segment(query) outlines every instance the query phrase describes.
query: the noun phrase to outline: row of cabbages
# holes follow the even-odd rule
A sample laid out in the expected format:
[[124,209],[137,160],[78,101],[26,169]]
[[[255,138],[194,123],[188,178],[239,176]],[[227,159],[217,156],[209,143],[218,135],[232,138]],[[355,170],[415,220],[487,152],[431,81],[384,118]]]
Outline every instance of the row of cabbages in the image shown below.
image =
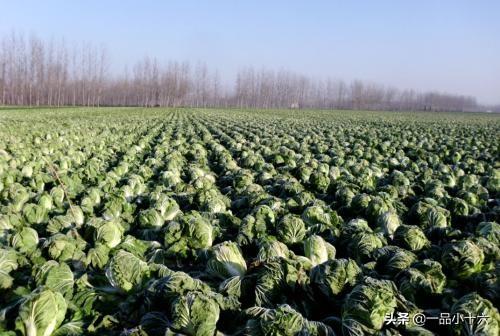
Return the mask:
[[[0,331],[8,335],[74,335],[81,334],[158,335],[178,333],[188,335],[242,334],[255,335],[394,335],[471,334],[496,335],[500,332],[499,297],[500,227],[499,223],[500,174],[496,154],[499,144],[489,134],[500,131],[497,123],[487,125],[468,121],[449,126],[442,122],[430,125],[407,116],[402,120],[323,119],[312,121],[257,116],[251,120],[237,112],[195,111],[162,111],[150,112],[127,110],[125,117],[98,115],[70,120],[63,125],[46,126],[51,116],[32,122],[15,121],[12,128],[0,127]],[[411,319],[417,314],[435,317],[442,313],[489,317],[484,324],[464,320],[456,325],[441,326],[431,322],[419,327]],[[400,313],[409,313],[408,324],[390,325],[385,318]]]

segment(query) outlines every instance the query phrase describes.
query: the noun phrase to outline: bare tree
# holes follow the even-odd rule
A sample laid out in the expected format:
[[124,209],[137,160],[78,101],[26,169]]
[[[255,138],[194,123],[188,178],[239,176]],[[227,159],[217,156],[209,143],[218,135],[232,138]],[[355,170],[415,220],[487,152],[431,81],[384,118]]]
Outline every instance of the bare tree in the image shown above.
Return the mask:
[[109,74],[110,61],[105,46],[98,48],[88,43],[76,44],[70,49],[65,41],[44,41],[32,34],[28,40],[23,35],[13,32],[0,40],[0,105],[59,106],[67,105],[82,106],[118,105],[123,106],[186,106],[207,107],[228,106],[262,108],[288,108],[293,105],[307,108],[392,110],[471,111],[481,109],[474,97],[454,95],[436,92],[426,92],[420,93],[410,89],[402,90],[357,80],[347,84],[341,80],[312,78],[283,69],[276,71],[266,69],[256,70],[252,67],[243,68],[237,72],[233,86],[222,85],[219,72],[210,70],[206,63],[200,62],[193,68],[186,62],[171,61],[163,65],[155,58],[145,57],[134,65],[130,73],[126,67],[120,76]]

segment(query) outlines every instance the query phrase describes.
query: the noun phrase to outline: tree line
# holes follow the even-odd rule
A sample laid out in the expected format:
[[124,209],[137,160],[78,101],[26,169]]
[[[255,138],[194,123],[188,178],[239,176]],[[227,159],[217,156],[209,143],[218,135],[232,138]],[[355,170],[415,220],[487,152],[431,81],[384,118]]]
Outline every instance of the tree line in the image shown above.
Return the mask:
[[155,106],[176,107],[184,106],[199,107],[280,108],[362,109],[375,110],[477,111],[485,108],[479,105],[474,97],[433,92],[420,92],[413,90],[404,90],[358,80],[348,82],[337,79],[319,79],[285,70],[256,69],[249,66],[238,71],[232,84],[222,80],[218,71],[209,69],[206,64],[173,61],[163,64],[156,58],[145,57],[118,75],[110,73],[111,63],[106,47],[83,43],[78,45],[70,44],[64,40],[43,40],[35,36],[26,37],[21,34],[13,33],[0,40],[0,105],[47,106],[138,106],[151,107]]

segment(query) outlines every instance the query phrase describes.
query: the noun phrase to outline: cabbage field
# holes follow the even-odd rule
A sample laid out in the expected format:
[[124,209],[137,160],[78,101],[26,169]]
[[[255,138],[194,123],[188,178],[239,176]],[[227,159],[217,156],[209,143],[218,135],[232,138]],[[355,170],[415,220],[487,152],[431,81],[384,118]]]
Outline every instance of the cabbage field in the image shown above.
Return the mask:
[[484,114],[320,111],[102,108],[98,109],[0,109],[0,335],[191,335],[500,335],[500,253],[500,116]]

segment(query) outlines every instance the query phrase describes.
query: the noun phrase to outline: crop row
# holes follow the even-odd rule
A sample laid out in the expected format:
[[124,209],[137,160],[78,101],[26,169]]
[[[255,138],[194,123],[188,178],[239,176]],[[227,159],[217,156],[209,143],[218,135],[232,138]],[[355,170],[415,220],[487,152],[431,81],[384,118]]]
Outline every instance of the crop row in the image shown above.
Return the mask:
[[[108,109],[102,110],[72,110],[2,113],[0,120],[0,331],[8,335],[66,335],[89,334],[134,335],[184,334],[189,335],[241,334],[256,335],[396,335],[471,334],[498,335],[500,329],[499,300],[500,244],[500,165],[498,157],[500,123],[495,117],[457,115],[425,119],[413,114],[344,114],[321,112]],[[450,326],[432,322],[418,326],[412,318],[423,314],[431,319],[445,313],[451,316],[488,316],[481,324],[470,319]],[[408,323],[390,324],[386,317],[407,312]]]

